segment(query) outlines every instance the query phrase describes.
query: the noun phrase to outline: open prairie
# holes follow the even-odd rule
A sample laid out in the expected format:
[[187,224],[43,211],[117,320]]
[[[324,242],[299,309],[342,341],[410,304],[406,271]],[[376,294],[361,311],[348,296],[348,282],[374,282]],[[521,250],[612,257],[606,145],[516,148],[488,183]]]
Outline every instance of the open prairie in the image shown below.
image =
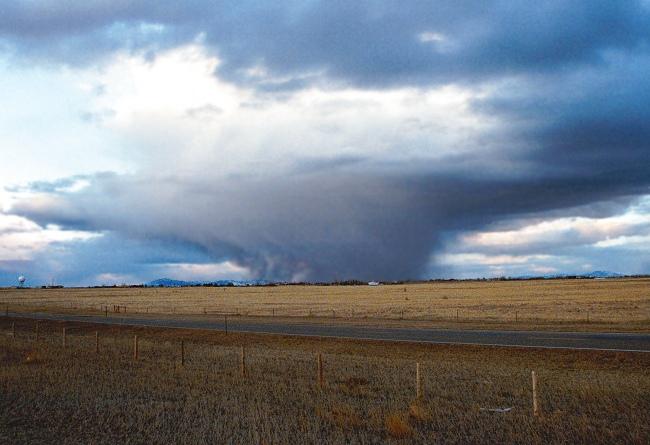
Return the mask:
[[0,289],[0,305],[10,312],[46,312],[114,315],[119,307],[120,316],[139,315],[207,316],[217,314],[232,314],[264,321],[272,317],[281,318],[287,322],[314,323],[380,324],[388,326],[492,328],[505,329],[580,330],[630,332],[650,332],[650,278],[621,278],[617,279],[571,279],[508,281],[453,281],[373,286],[309,285],[285,285],[254,287],[133,288],[129,287],[38,289]]
[[[650,353],[520,349],[289,337],[190,330],[123,327],[52,321],[36,321],[14,317],[0,317],[0,443],[112,444],[119,443],[186,444],[343,444],[500,443],[650,444]],[[537,378],[538,415],[533,412],[532,370]],[[421,396],[417,398],[417,363],[420,367]],[[319,385],[318,353],[321,357],[322,381]]]

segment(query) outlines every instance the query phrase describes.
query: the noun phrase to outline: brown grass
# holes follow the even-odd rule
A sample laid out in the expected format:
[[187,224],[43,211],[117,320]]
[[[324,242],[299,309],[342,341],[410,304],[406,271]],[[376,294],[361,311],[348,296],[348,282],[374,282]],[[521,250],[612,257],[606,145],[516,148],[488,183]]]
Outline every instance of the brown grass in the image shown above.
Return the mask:
[[143,316],[166,315],[199,317],[227,313],[264,321],[279,320],[304,323],[381,324],[388,326],[466,327],[471,328],[567,330],[650,332],[650,299],[647,290],[650,286],[650,278],[626,278],[601,280],[573,279],[515,281],[458,281],[376,286],[319,286],[287,285],[263,287],[230,287],[146,288],[0,289],[0,309],[15,312],[49,312],[103,315],[105,308],[109,307],[109,316],[114,316],[113,307],[120,306],[120,316]]
[[386,422],[386,426],[388,434],[393,437],[400,438],[404,438],[410,435],[410,429],[408,423],[408,418],[405,414],[401,413],[392,413],[387,416]]
[[[308,338],[182,330],[108,326],[77,323],[40,322],[40,342],[36,344],[34,320],[0,317],[0,443],[162,443],[186,444],[195,443],[339,444],[348,443],[521,443],[650,444],[650,354],[635,353],[456,346]],[[532,416],[531,370],[538,375],[540,416]],[[415,400],[415,362],[421,363],[424,398]],[[323,355],[324,383],[322,390],[317,385],[317,353]],[[247,378],[239,372],[241,345],[246,346]],[[139,338],[139,360],[133,360],[133,335]],[[180,342],[185,341],[186,365],[180,366]],[[499,408],[512,407],[508,413],[486,412],[479,408]],[[66,326],[68,348],[61,348],[62,326]],[[94,332],[100,331],[100,354],[95,353]],[[12,321],[16,322],[17,338],[10,336]]]

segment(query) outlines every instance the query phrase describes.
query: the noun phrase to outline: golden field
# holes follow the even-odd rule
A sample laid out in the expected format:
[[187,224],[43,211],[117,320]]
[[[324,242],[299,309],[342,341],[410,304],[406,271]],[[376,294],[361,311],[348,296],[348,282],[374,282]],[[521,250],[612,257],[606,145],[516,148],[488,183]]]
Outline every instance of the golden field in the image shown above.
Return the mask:
[[254,287],[112,288],[0,289],[0,307],[11,312],[51,312],[101,315],[108,307],[109,315],[114,315],[114,306],[120,306],[120,316],[136,314],[190,316],[229,314],[255,318],[259,321],[282,318],[286,322],[314,323],[383,324],[388,326],[471,327],[509,329],[558,329],[631,332],[650,332],[650,278],[618,278],[614,279],[571,279],[508,281],[452,281],[372,286],[353,286],[285,285]]
[[[36,340],[36,321],[14,317],[0,317],[0,443],[61,444],[416,444],[478,444],[485,443],[558,444],[650,444],[650,354],[639,353],[525,349],[306,338],[170,329],[161,329],[40,321]],[[533,416],[531,371],[538,376],[539,414]],[[421,366],[422,398],[416,399],[416,362]],[[318,386],[317,354],[322,354],[323,382]],[[245,347],[246,376],[241,373],[241,346]],[[481,409],[512,408],[506,412],[493,412]],[[65,326],[67,347],[62,347],[62,331]],[[138,339],[138,357],[134,357],[135,335]],[[186,363],[181,365],[181,343]],[[95,334],[100,342],[96,353]]]

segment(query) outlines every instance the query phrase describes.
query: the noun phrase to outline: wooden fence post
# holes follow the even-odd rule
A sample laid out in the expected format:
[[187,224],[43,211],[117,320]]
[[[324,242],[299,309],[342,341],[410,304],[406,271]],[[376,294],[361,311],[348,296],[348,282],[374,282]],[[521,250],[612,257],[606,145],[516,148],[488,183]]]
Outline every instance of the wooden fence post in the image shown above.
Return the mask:
[[456,320],[458,323],[459,319],[459,309],[457,309],[456,314]]
[[421,378],[421,371],[420,362],[416,363],[416,390],[417,400],[421,400],[422,399]]
[[533,404],[533,412],[534,416],[538,416],[538,405],[537,384],[537,380],[536,376],[535,371],[532,371],[532,382]]
[[323,372],[322,359],[322,355],[320,352],[318,355],[318,387],[322,389],[323,383]]
[[64,326],[62,329],[62,342],[63,348],[65,348],[67,347],[66,338],[66,329]]
[[36,321],[36,340],[34,341],[39,342],[39,321]]
[[245,348],[242,344],[241,349],[241,373],[242,377],[246,377],[246,361]]
[[16,329],[15,322],[13,322],[12,325],[12,335],[15,339],[16,335]]
[[515,313],[515,321],[518,322],[518,310],[516,310]]
[[134,360],[137,360],[138,358],[138,337],[139,336],[135,335],[134,340]]
[[95,352],[98,353],[99,353],[99,340],[98,331],[95,331]]
[[225,325],[225,335],[229,334],[228,333],[228,327],[227,314],[224,315]]
[[185,366],[185,357],[184,344],[184,340],[182,340],[181,343],[181,365],[184,366]]

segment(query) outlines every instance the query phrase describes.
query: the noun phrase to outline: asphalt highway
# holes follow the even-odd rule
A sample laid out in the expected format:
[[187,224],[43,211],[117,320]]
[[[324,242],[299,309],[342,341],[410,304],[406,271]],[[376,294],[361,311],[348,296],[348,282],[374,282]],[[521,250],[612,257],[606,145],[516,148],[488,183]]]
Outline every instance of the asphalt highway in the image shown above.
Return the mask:
[[[582,349],[601,350],[650,352],[650,334],[565,332],[513,331],[472,330],[414,329],[343,326],[328,326],[239,322],[228,318],[227,327],[229,332],[259,333],[337,338],[418,342],[437,344],[460,344],[546,348]],[[13,316],[26,318],[141,326],[212,330],[224,331],[226,327],[225,318],[218,321],[197,321],[174,319],[153,319],[122,317],[91,317],[47,314],[8,314]]]

